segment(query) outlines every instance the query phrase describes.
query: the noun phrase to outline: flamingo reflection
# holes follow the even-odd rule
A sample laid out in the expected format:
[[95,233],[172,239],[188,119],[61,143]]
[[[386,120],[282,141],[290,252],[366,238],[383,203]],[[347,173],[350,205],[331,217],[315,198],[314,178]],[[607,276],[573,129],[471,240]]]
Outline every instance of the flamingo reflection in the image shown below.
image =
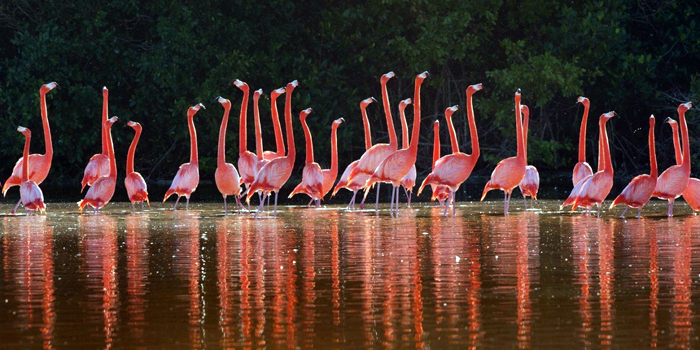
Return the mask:
[[147,292],[149,269],[149,218],[148,214],[138,215],[130,214],[125,219],[126,226],[127,292],[127,310],[129,331],[129,335],[133,338],[134,344],[137,348],[146,348],[145,339],[145,310],[147,306]]
[[700,228],[698,224],[697,217],[692,217],[681,223],[674,222],[676,238],[676,250],[674,255],[673,276],[673,283],[672,331],[674,335],[673,344],[673,348],[686,349],[691,348],[692,317],[692,302],[691,298],[692,294],[691,261],[691,232],[697,233]]

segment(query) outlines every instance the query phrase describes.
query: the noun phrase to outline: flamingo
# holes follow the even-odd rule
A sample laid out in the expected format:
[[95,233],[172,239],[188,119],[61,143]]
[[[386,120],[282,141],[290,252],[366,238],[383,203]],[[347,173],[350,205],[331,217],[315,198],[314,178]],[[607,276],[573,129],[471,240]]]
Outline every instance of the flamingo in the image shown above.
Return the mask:
[[117,174],[116,161],[114,153],[114,148],[111,133],[111,129],[114,123],[118,121],[118,117],[112,117],[106,121],[103,127],[106,132],[107,150],[108,148],[108,156],[110,160],[110,169],[108,174],[101,177],[94,181],[92,185],[87,192],[85,198],[78,203],[81,214],[85,206],[89,205],[93,207],[95,214],[99,213],[99,210],[108,204],[114,193],[116,185]]
[[[46,178],[51,168],[53,153],[52,141],[47,109],[46,102],[46,94],[58,86],[57,82],[53,82],[43,85],[40,89],[40,109],[42,120],[43,129],[45,141],[45,154],[31,154],[28,159],[29,167],[29,179],[37,184],[41,184]],[[3,186],[3,196],[5,196],[8,190],[14,186],[20,186],[22,182],[23,164],[23,160],[21,157],[16,163],[13,169],[12,175],[8,178]],[[21,202],[21,198],[12,211],[14,215]]]
[[580,206],[589,211],[593,204],[598,205],[598,216],[600,216],[602,203],[609,193],[613,185],[613,177],[614,173],[610,155],[608,139],[606,129],[606,124],[608,120],[615,116],[615,112],[613,111],[601,115],[599,119],[600,140],[599,145],[599,158],[601,162],[601,169],[594,174],[586,177],[577,183],[569,196],[561,206],[561,210],[568,205],[572,205],[572,211]]
[[239,174],[235,167],[230,163],[226,163],[225,146],[225,141],[229,116],[231,108],[231,101],[220,96],[216,99],[224,107],[224,112],[220,128],[217,158],[217,168],[215,172],[215,181],[218,189],[223,196],[225,215],[228,214],[227,204],[226,200],[228,196],[235,196],[237,204],[240,206],[241,187]]
[[201,109],[206,109],[204,105],[200,103],[189,108],[187,114],[188,124],[191,143],[191,147],[190,162],[182,164],[179,168],[174,178],[170,187],[164,196],[163,203],[172,195],[175,194],[178,196],[173,208],[175,211],[182,196],[186,197],[186,209],[189,209],[189,202],[191,194],[196,190],[199,182],[198,155],[197,140],[196,131],[193,120],[194,115]]
[[526,146],[523,139],[523,134],[520,105],[521,97],[520,89],[518,89],[515,94],[516,139],[517,145],[517,156],[505,159],[498,163],[491,175],[490,181],[485,185],[481,200],[482,202],[489,190],[498,189],[504,191],[505,198],[504,201],[504,215],[508,215],[508,211],[512,190],[521,182],[524,177],[527,164],[525,149]]
[[[400,120],[402,128],[402,149],[406,149],[409,147],[409,143],[408,128],[405,115],[405,111],[406,107],[412,103],[411,99],[409,98],[400,102],[399,107]],[[403,187],[405,194],[407,198],[407,203],[410,208],[412,192],[415,185],[417,172],[414,164],[407,175],[401,180],[401,187]]]
[[[527,202],[526,197],[529,196],[532,198],[532,207],[534,207],[534,200],[536,200],[540,182],[539,174],[536,167],[527,164],[524,178],[518,186],[523,196],[525,208],[527,210]],[[525,154],[526,161],[527,159],[527,144],[529,121],[529,107],[523,104],[520,109],[524,116],[524,126],[523,124],[524,132]]]
[[300,114],[300,119],[305,136],[306,150],[306,160],[302,175],[302,180],[300,184],[298,184],[290,194],[288,198],[291,198],[298,193],[303,193],[311,197],[311,201],[315,201],[318,208],[323,191],[323,185],[324,177],[320,165],[314,161],[312,136],[308,127],[306,119],[312,110],[308,108],[309,113],[304,113]]
[[276,142],[276,152],[266,151],[263,152],[263,160],[270,160],[281,157],[285,156],[285,151],[284,140],[281,129],[277,106],[276,101],[279,96],[285,93],[285,88],[283,87],[272,91],[270,95],[271,99],[271,113],[273,122],[275,138]]
[[[382,97],[385,116],[387,123],[390,142],[388,144],[384,143],[375,144],[362,155],[357,166],[351,172],[348,177],[348,181],[353,181],[355,177],[364,175],[367,179],[373,174],[379,164],[390,155],[397,151],[398,144],[397,137],[390,108],[389,100],[386,85],[389,80],[395,76],[394,72],[389,72],[381,76],[380,82],[382,87]],[[380,183],[377,183],[376,198],[378,204]],[[364,196],[359,208],[363,208],[364,202],[367,196]]]
[[[695,216],[700,209],[700,179],[690,177],[688,185],[683,193],[683,197],[686,201],[693,211]],[[673,140],[676,162],[680,166],[682,163],[683,157],[681,153],[681,149],[679,137],[678,124],[676,121],[671,118],[666,118],[666,122],[672,127],[673,133]]]
[[676,198],[682,195],[688,185],[690,177],[690,156],[689,139],[687,123],[685,117],[685,113],[692,108],[692,103],[688,102],[680,105],[677,110],[679,116],[683,140],[682,163],[670,167],[666,170],[658,177],[653,196],[662,199],[668,200],[669,204],[667,215],[673,217],[673,205]]
[[619,204],[624,204],[627,206],[619,216],[623,218],[629,208],[638,208],[637,218],[641,218],[641,212],[644,205],[649,201],[656,186],[658,174],[654,137],[655,119],[653,115],[649,118],[649,134],[648,139],[650,155],[650,175],[644,174],[634,177],[621,193],[615,199],[611,205],[610,209]]
[[455,106],[446,109],[445,114],[447,121],[450,134],[455,134],[453,143],[452,141],[453,150],[452,154],[444,156],[437,161],[433,170],[426,178],[421,185],[419,191],[419,195],[427,184],[441,185],[447,187],[449,191],[443,214],[446,215],[451,202],[452,204],[452,213],[454,217],[456,211],[455,204],[455,198],[456,192],[461,184],[468,179],[480,155],[479,143],[472,102],[473,94],[479,91],[483,88],[483,84],[476,84],[468,87],[466,91],[468,120],[472,147],[472,154],[467,154],[460,152],[455,133],[451,117],[458,108]]
[[[259,209],[255,216],[257,218],[262,209],[265,197],[275,191],[275,216],[277,211],[277,199],[280,188],[286,183],[290,176],[294,165],[296,153],[294,142],[291,111],[291,99],[293,90],[298,86],[298,82],[295,80],[287,85],[286,92],[285,124],[287,135],[287,155],[284,157],[277,158],[264,165],[256,175],[248,190],[245,200],[249,203],[251,196],[258,191],[263,193]],[[311,109],[307,109],[301,112],[301,114],[307,114],[311,113]]]
[[23,151],[22,163],[22,170],[20,190],[20,200],[27,211],[27,215],[31,211],[38,211],[42,212],[45,211],[45,206],[43,194],[37,183],[30,179],[28,170],[29,168],[29,151],[31,136],[31,130],[21,126],[16,129],[25,136],[25,143]]
[[[431,183],[430,185],[432,190],[431,201],[439,200],[439,206],[444,206],[444,202],[449,196],[449,188],[444,185],[438,185]],[[433,126],[434,137],[433,158],[432,162],[431,171],[435,171],[435,165],[440,157],[440,149],[439,124],[439,120],[435,120]]]
[[[578,162],[575,166],[573,172],[572,181],[574,186],[582,179],[593,174],[592,168],[586,161],[586,145],[585,145],[587,121],[590,107],[590,102],[588,98],[581,96],[577,98],[577,103],[581,103],[584,107],[583,118],[581,122],[579,138],[579,143]],[[599,163],[600,165],[600,158]]]
[[249,97],[249,88],[248,84],[237,79],[232,83],[244,92],[244,96],[241,106],[240,115],[239,138],[239,149],[238,170],[240,173],[241,182],[248,188],[253,181],[256,174],[261,168],[260,160],[256,154],[247,150],[247,112]]
[[[370,189],[375,183],[384,182],[391,183],[393,187],[392,192],[392,198],[390,207],[390,211],[393,210],[394,202],[394,198],[396,198],[396,211],[398,215],[398,191],[401,181],[409,172],[411,167],[415,165],[417,154],[421,115],[420,92],[421,86],[424,80],[429,77],[429,73],[426,71],[416,76],[415,80],[414,95],[414,112],[413,129],[411,135],[411,140],[409,148],[396,151],[391,154],[382,161],[368,180],[364,187],[364,197],[365,199]],[[375,205],[375,213],[378,213],[378,196]]]
[[[83,191],[86,185],[92,186],[97,179],[108,174],[109,173],[110,159],[108,155],[108,147],[106,139],[106,132],[103,128],[101,132],[102,153],[96,154],[91,157],[84,171],[84,175],[81,184],[81,192]],[[104,127],[105,122],[108,118],[108,100],[109,92],[105,85],[102,90],[103,100],[102,117],[101,126]]]
[[[353,195],[348,207],[348,209],[354,208],[356,193],[357,195],[357,190],[361,189],[369,176],[365,175],[354,176],[353,181],[349,181],[349,175],[355,168],[359,164],[359,160],[355,160],[347,166],[340,179],[333,190],[331,197],[333,197],[339,190],[344,188],[352,191]],[[371,133],[371,129],[367,115],[366,108],[372,103],[377,101],[372,96],[360,102],[361,113],[364,127],[365,149],[368,150],[372,147]]]
[[337,130],[341,123],[345,121],[343,118],[340,118],[335,120],[332,124],[331,137],[331,165],[330,169],[322,169],[323,179],[322,198],[332,189],[336,179],[338,172],[338,163],[337,140]]
[[135,203],[141,203],[142,211],[144,200],[150,207],[146,183],[141,174],[134,170],[134,157],[136,148],[142,132],[142,127],[140,123],[132,121],[128,121],[127,125],[135,130],[135,135],[129,148],[126,166],[126,176],[124,181],[127,191],[129,199],[132,205],[132,210],[134,210]]

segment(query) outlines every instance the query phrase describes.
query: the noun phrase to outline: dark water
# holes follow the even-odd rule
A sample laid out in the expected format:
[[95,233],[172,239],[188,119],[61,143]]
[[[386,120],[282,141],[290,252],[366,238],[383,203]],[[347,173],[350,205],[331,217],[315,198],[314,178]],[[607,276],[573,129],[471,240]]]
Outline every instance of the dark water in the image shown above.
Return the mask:
[[519,208],[509,217],[500,216],[501,202],[463,204],[455,218],[440,217],[441,210],[424,205],[401,211],[400,217],[347,212],[335,207],[317,210],[300,207],[284,207],[277,218],[252,219],[250,215],[221,217],[219,204],[196,205],[189,211],[154,210],[134,216],[125,204],[111,205],[104,215],[76,215],[74,204],[51,205],[48,217],[2,217],[0,288],[0,349],[53,348],[71,349],[80,348],[363,348],[689,348],[698,346],[698,299],[700,295],[700,217],[687,215],[666,219],[664,203],[656,202],[646,211],[655,215],[641,220],[574,216],[554,211],[560,202],[539,202],[540,210],[523,212]]

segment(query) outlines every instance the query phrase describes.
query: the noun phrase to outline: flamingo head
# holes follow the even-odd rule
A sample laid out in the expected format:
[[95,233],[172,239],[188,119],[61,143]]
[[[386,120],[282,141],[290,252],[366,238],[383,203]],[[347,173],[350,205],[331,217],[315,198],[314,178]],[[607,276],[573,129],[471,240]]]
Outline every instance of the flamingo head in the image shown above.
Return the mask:
[[395,73],[392,71],[389,72],[384,74],[383,74],[381,78],[381,83],[384,84],[389,80],[394,77],[395,77]]
[[263,90],[261,89],[259,89],[255,91],[253,96],[254,100],[258,100],[263,93]]
[[467,89],[467,94],[472,94],[478,91],[482,90],[483,86],[480,82],[479,84],[470,85]]
[[289,94],[291,94],[293,91],[299,84],[297,80],[295,80],[287,84],[286,91]]
[[337,129],[343,122],[345,122],[344,118],[338,118],[332,123],[332,127],[333,129]]
[[587,107],[591,104],[590,103],[589,99],[583,96],[579,96],[577,99],[577,103],[581,103],[582,104],[586,107]]
[[612,112],[608,112],[601,115],[601,120],[602,118],[605,122],[606,121],[610,119],[616,115],[614,111],[610,111]]
[[58,87],[58,85],[56,82],[52,82],[43,85],[40,90],[40,92],[45,94],[46,93]]
[[448,107],[445,111],[445,117],[449,119],[459,108],[457,105],[455,105],[451,107]]
[[664,122],[669,124],[673,128],[677,127],[677,121],[672,118],[668,117],[667,117]]
[[118,117],[115,116],[110,118],[105,121],[105,127],[109,128],[118,121]]
[[434,131],[435,133],[439,132],[439,120],[436,119],[433,124]]
[[282,87],[272,91],[271,94],[271,99],[274,100],[281,95],[285,93],[285,91],[286,91],[284,87]]
[[425,79],[430,78],[430,75],[428,71],[425,71],[417,75],[416,80],[420,82],[424,81]]
[[521,112],[527,119],[529,116],[529,108],[528,106],[523,104],[522,106],[521,104]]
[[220,96],[216,98],[215,97],[215,102],[216,101],[226,108],[230,108],[231,104],[230,100],[224,98]]
[[247,91],[249,87],[248,84],[238,79],[235,79],[232,83],[232,85],[234,85],[237,87],[241,90],[245,92]]
[[140,130],[141,128],[141,124],[137,122],[133,121],[129,121],[126,125],[134,129],[135,130]]
[[303,120],[305,120],[307,116],[313,112],[314,111],[310,108],[308,108],[306,109],[301,111],[300,114],[300,118]]
[[31,131],[27,128],[22,126],[18,126],[17,131],[21,133],[27,137],[31,136]]
[[374,102],[377,102],[375,98],[373,97],[371,97],[366,99],[362,101],[361,100],[360,107],[364,109],[369,105]]
[[692,102],[685,102],[687,103],[680,104],[678,108],[678,112],[679,114],[691,109],[692,107]]
[[401,111],[405,110],[406,107],[412,103],[411,97],[406,99],[402,100],[399,105],[399,110]]
[[198,104],[193,106],[188,109],[188,117],[194,116],[200,109],[206,109],[202,103],[200,103]]
[[655,116],[652,114],[649,119],[650,127],[653,127],[655,124]]

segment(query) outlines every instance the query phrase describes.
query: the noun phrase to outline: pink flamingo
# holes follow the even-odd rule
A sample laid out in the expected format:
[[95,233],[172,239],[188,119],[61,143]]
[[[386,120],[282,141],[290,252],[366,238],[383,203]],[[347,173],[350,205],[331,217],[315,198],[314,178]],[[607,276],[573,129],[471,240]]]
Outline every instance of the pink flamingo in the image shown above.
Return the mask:
[[201,109],[205,109],[204,105],[200,103],[189,108],[187,114],[188,124],[191,142],[191,149],[190,162],[182,164],[179,168],[174,178],[170,187],[164,196],[163,203],[172,195],[175,194],[178,196],[173,208],[175,211],[182,196],[186,197],[186,209],[189,209],[189,202],[191,194],[195,191],[198,185],[199,181],[198,156],[197,139],[196,131],[193,120],[194,115]]
[[[421,115],[420,92],[421,86],[424,80],[430,76],[427,71],[416,76],[414,91],[414,114],[413,129],[411,135],[411,140],[409,148],[395,151],[382,161],[368,180],[364,187],[364,197],[365,199],[370,189],[375,183],[384,182],[391,183],[393,187],[390,211],[392,211],[394,206],[394,198],[396,198],[396,212],[398,215],[398,209],[399,189],[401,180],[409,173],[411,167],[415,165],[417,154]],[[375,213],[378,213],[378,197],[375,206]]]
[[218,189],[223,197],[225,214],[228,214],[227,203],[227,196],[234,196],[238,205],[240,205],[240,199],[241,191],[240,178],[237,170],[232,164],[226,162],[225,147],[225,141],[229,116],[231,108],[231,101],[222,97],[218,97],[217,100],[224,107],[224,112],[220,128],[217,158],[217,168],[215,172],[215,181]]
[[232,83],[243,91],[244,95],[241,107],[240,114],[239,139],[239,149],[238,170],[240,173],[241,182],[249,188],[261,166],[260,160],[256,154],[247,150],[247,111],[249,99],[249,88],[248,84],[237,79]]
[[[411,99],[409,98],[400,102],[399,107],[400,116],[400,120],[402,128],[402,149],[406,149],[409,147],[409,143],[408,128],[405,115],[405,111],[406,107],[412,103]],[[412,192],[415,185],[417,172],[416,171],[415,163],[409,172],[401,181],[401,187],[403,187],[405,194],[407,198],[407,203],[410,208]]]
[[263,156],[263,160],[270,160],[284,156],[285,152],[284,139],[282,134],[276,101],[279,96],[285,93],[285,88],[283,87],[275,90],[270,94],[271,98],[271,112],[273,123],[275,137],[276,143],[276,152],[268,151],[264,151]]
[[[388,144],[384,143],[375,144],[362,155],[357,166],[351,172],[348,177],[348,181],[353,181],[355,177],[364,175],[368,178],[373,174],[380,163],[390,155],[397,151],[398,144],[397,137],[390,108],[389,100],[386,85],[389,80],[395,76],[394,72],[388,72],[382,76],[380,81],[382,88],[382,94],[383,106],[388,128],[390,142]],[[376,201],[378,203],[380,183],[377,183]],[[359,207],[363,208],[364,202],[366,195],[365,195]]]
[[31,137],[31,133],[29,129],[20,126],[16,129],[25,136],[25,146],[24,144],[22,163],[23,161],[20,190],[20,200],[29,215],[29,211],[38,211],[42,212],[45,211],[45,206],[43,194],[37,183],[30,179],[28,170],[30,165],[28,163],[30,158],[29,151]]
[[443,215],[447,215],[447,210],[452,202],[452,213],[454,217],[456,212],[455,199],[456,192],[461,184],[468,179],[480,155],[479,142],[472,102],[473,94],[479,91],[483,88],[482,84],[476,84],[468,87],[466,91],[467,101],[467,110],[472,148],[472,154],[467,154],[460,152],[451,116],[458,109],[456,105],[445,110],[449,133],[454,136],[454,141],[451,141],[453,148],[453,153],[445,156],[441,158],[436,162],[434,170],[428,175],[421,185],[419,191],[419,195],[427,184],[431,184],[447,186],[449,190],[449,195],[445,204]]
[[332,189],[338,174],[338,162],[337,139],[337,130],[341,123],[345,121],[343,118],[340,118],[335,120],[332,124],[331,137],[331,165],[330,169],[322,169],[323,179],[323,185],[321,198],[325,197],[326,194]]
[[140,123],[132,121],[130,121],[126,124],[135,130],[135,135],[129,148],[128,153],[126,167],[126,176],[124,181],[127,191],[129,199],[132,205],[132,210],[135,210],[135,203],[141,203],[142,211],[144,200],[150,207],[146,183],[142,175],[134,170],[134,161],[135,151],[142,132],[142,127]]
[[[287,144],[288,152],[286,156],[275,159],[264,165],[257,174],[250,186],[246,196],[246,201],[249,203],[251,197],[254,193],[259,191],[263,193],[260,203],[259,211],[256,214],[256,219],[262,210],[265,198],[275,191],[275,216],[277,211],[277,199],[280,188],[286,183],[290,176],[294,165],[296,152],[294,142],[291,111],[291,100],[293,89],[299,85],[296,80],[287,84],[286,93],[285,124],[287,135]],[[307,114],[311,113],[311,108],[301,112],[301,114]]]
[[[438,185],[431,183],[430,185],[432,190],[431,201],[439,200],[439,206],[444,206],[444,202],[449,196],[450,191],[448,186],[442,185]],[[432,161],[431,172],[435,170],[435,165],[437,161],[441,158],[440,153],[440,147],[439,124],[439,120],[435,120],[433,126],[434,138],[433,157]]]
[[[29,167],[29,179],[37,184],[41,184],[46,178],[51,168],[53,153],[52,141],[47,109],[46,102],[46,94],[58,86],[57,82],[53,82],[43,85],[40,89],[40,110],[42,118],[42,122],[45,141],[45,154],[31,154],[28,159]],[[8,178],[3,186],[3,196],[5,196],[8,190],[14,186],[20,186],[22,182],[23,164],[23,160],[21,157],[16,163],[13,169],[12,175]],[[21,198],[12,211],[14,215],[21,202]]]
[[653,196],[662,199],[668,200],[669,204],[667,215],[670,217],[673,216],[673,205],[676,198],[683,194],[688,184],[690,177],[690,158],[689,139],[687,123],[685,117],[685,113],[692,108],[692,103],[688,102],[680,105],[677,110],[679,115],[683,140],[683,162],[679,165],[673,165],[666,170],[658,177]]
[[311,201],[315,201],[318,208],[323,191],[323,174],[320,165],[314,161],[313,146],[312,136],[308,127],[306,120],[312,109],[307,109],[308,113],[304,113],[300,114],[300,121],[305,135],[306,151],[306,160],[302,175],[302,180],[300,184],[298,184],[290,194],[288,198],[291,198],[298,193],[303,193],[311,197]]
[[[693,211],[695,216],[700,209],[700,179],[690,177],[688,185],[683,193],[683,197],[686,201]],[[672,127],[673,133],[673,140],[676,162],[678,165],[682,165],[683,158],[681,150],[678,127],[678,123],[671,118],[666,118],[666,122]]]
[[91,157],[84,171],[84,175],[81,184],[81,192],[83,191],[86,185],[92,186],[97,179],[108,174],[109,172],[110,160],[108,154],[108,148],[106,136],[106,132],[103,128],[108,117],[108,89],[104,86],[102,92],[103,98],[102,119],[101,124],[102,128],[101,133],[102,153],[96,154]]
[[[539,174],[535,166],[529,165],[526,168],[525,176],[519,185],[519,188],[523,196],[525,208],[527,210],[527,202],[526,197],[530,196],[532,200],[531,207],[534,207],[534,200],[536,200],[540,182]],[[529,121],[529,107],[523,104],[520,109],[524,116],[524,123],[523,127],[524,131],[525,156],[527,162],[527,144]]]
[[[340,179],[336,185],[331,196],[332,198],[341,189],[345,188],[352,191],[353,195],[347,209],[355,208],[354,207],[357,191],[363,187],[370,175],[358,175],[353,178],[353,181],[349,181],[349,175],[355,168],[359,164],[359,160],[355,160],[347,166]],[[372,97],[360,102],[361,113],[364,127],[365,148],[367,152],[372,147],[371,128],[367,115],[366,108],[372,103],[377,101]]]
[[99,210],[108,204],[114,193],[116,185],[117,176],[116,159],[114,153],[114,147],[111,133],[111,129],[114,123],[118,121],[118,117],[112,117],[106,121],[103,127],[106,132],[106,136],[108,152],[108,156],[110,160],[110,169],[108,174],[101,177],[94,181],[92,185],[87,192],[85,198],[78,203],[81,214],[85,206],[89,205],[93,207],[95,214],[99,213]]
[[491,180],[485,185],[481,200],[482,202],[489,190],[498,189],[504,191],[505,198],[504,203],[504,214],[508,216],[508,211],[512,190],[521,182],[524,177],[527,164],[526,155],[521,116],[521,111],[520,107],[521,95],[519,88],[515,95],[516,138],[517,146],[517,156],[505,159],[498,163],[491,175]]
[[649,119],[649,134],[648,139],[650,154],[650,175],[644,174],[634,177],[621,193],[615,199],[611,205],[610,209],[619,204],[624,204],[627,206],[619,216],[624,218],[625,214],[629,208],[638,208],[638,213],[637,218],[641,218],[641,212],[644,205],[649,201],[656,186],[658,174],[654,137],[655,119],[653,115]]
[[572,181],[574,186],[581,180],[586,177],[593,174],[592,168],[586,161],[586,147],[585,143],[586,139],[586,131],[588,115],[589,114],[590,102],[588,98],[581,96],[577,98],[577,103],[583,104],[584,108],[583,118],[581,122],[579,138],[579,143],[578,162],[575,166],[573,172]]
[[562,205],[561,209],[572,204],[572,211],[579,207],[583,207],[588,211],[595,203],[598,207],[598,217],[600,214],[603,202],[609,193],[613,185],[613,177],[614,173],[609,148],[609,144],[606,129],[606,124],[608,120],[615,116],[615,112],[609,112],[600,116],[599,123],[600,137],[599,148],[599,158],[602,165],[602,169],[578,182],[569,196]]

